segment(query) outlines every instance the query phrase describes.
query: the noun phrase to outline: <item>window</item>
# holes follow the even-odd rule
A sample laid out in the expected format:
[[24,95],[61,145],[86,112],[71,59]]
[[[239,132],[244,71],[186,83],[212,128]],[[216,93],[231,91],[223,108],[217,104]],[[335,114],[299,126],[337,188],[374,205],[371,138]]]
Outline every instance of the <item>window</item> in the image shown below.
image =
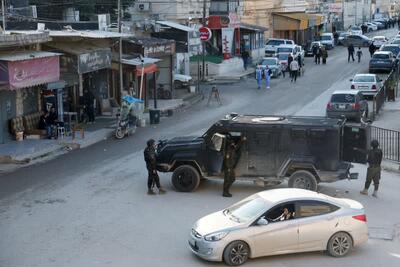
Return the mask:
[[356,82],[375,82],[375,77],[373,76],[356,76],[353,81]]
[[293,49],[291,48],[285,48],[281,47],[277,49],[277,52],[280,53],[282,52],[291,53],[293,52]]
[[294,219],[295,217],[295,205],[292,203],[285,203],[274,207],[268,211],[264,217],[270,222],[276,222]]
[[333,96],[332,94],[331,101],[333,103],[354,103],[355,101],[355,95],[351,94],[334,94]]
[[285,44],[285,41],[283,40],[270,40],[265,44],[267,45],[280,46],[278,45]]
[[373,57],[375,59],[389,59],[389,55],[387,54],[374,54]]
[[267,66],[273,65],[277,65],[277,63],[275,59],[264,59],[261,64],[261,65],[265,66],[263,65],[269,65]]
[[307,217],[316,216],[327,214],[335,211],[339,209],[340,208],[336,206],[331,204],[320,201],[302,201],[298,203],[297,209],[296,218],[303,218]]

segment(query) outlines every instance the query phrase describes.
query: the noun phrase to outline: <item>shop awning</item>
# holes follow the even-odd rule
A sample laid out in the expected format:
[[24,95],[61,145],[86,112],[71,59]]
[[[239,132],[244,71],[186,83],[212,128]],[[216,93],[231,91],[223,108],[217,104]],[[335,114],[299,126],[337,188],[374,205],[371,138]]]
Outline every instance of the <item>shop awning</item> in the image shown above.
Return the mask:
[[156,21],[156,23],[161,25],[176,29],[187,32],[192,32],[196,30],[192,28],[187,26],[170,21]]
[[268,28],[257,25],[250,24],[246,23],[239,23],[239,28],[241,29],[250,30],[248,31],[263,32],[268,31]]
[[135,72],[136,74],[136,76],[142,76],[142,72],[144,74],[150,74],[155,72],[158,71],[158,68],[156,64],[148,64],[150,65],[146,65],[142,68],[143,67],[138,67]]
[[297,12],[293,13],[273,13],[273,26],[274,30],[304,30],[310,27],[316,26],[321,24],[323,16],[318,14],[310,14],[302,12]]

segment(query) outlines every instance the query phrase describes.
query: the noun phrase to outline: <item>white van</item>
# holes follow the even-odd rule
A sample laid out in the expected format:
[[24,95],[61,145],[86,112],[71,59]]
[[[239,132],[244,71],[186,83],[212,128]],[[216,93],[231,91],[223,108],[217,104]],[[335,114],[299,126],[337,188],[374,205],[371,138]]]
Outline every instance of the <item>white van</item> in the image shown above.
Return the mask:
[[334,40],[333,33],[322,33],[320,37],[320,41],[323,45],[327,47],[327,49],[331,49],[334,48]]

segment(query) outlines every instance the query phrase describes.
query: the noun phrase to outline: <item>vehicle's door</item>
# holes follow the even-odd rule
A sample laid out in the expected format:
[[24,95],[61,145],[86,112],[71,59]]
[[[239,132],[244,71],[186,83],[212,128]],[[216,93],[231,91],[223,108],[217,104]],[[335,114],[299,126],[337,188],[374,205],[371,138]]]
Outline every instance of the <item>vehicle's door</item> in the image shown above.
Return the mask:
[[226,136],[222,134],[216,133],[214,133],[207,141],[205,145],[205,152],[203,155],[205,158],[204,163],[205,161],[206,165],[207,174],[211,176],[212,175],[221,175],[224,156],[224,151],[226,140]]
[[275,176],[276,172],[276,163],[275,156],[276,146],[279,145],[279,139],[280,137],[278,133],[273,131],[269,131],[257,132],[253,131],[248,133],[247,142],[247,154],[248,163],[247,170],[247,176],[254,177],[262,177]]
[[[255,257],[278,254],[292,253],[298,251],[298,224],[295,218],[289,220],[279,221],[274,222],[268,219],[268,211],[267,213],[260,217],[268,220],[270,222],[266,225],[259,225],[256,223],[248,228],[246,235],[249,239],[251,243],[252,251],[252,255]],[[270,210],[279,209],[283,205],[278,205]]]
[[351,162],[365,164],[367,160],[367,154],[366,152],[369,147],[370,139],[370,132],[371,130],[369,125],[362,124],[360,125],[349,125],[345,124],[342,129],[341,144],[341,160]]
[[298,247],[300,251],[310,251],[325,250],[329,238],[335,233],[339,223],[339,219],[334,212],[340,208],[336,206],[322,201],[307,200],[305,201],[300,201],[296,202],[296,220],[298,224],[299,240]]

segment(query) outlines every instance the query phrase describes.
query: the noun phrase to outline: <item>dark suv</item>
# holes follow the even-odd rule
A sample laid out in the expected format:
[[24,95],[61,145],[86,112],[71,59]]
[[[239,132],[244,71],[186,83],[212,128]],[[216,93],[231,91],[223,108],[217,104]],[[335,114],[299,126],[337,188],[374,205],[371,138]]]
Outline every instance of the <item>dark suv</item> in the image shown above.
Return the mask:
[[157,167],[160,172],[172,172],[172,183],[178,191],[187,192],[194,191],[199,185],[201,178],[223,178],[222,166],[226,139],[234,140],[240,145],[239,152],[240,156],[235,170],[237,179],[252,181],[258,184],[267,185],[278,185],[288,178],[289,187],[303,188],[316,191],[319,182],[332,182],[346,178],[357,179],[358,173],[350,173],[351,162],[365,163],[366,159],[364,154],[358,151],[367,149],[369,134],[369,127],[365,125],[353,126],[348,126],[345,119],[334,119],[322,117],[292,117],[276,116],[242,115],[232,114],[212,125],[210,129],[200,137],[181,137],[160,141],[158,145]]

